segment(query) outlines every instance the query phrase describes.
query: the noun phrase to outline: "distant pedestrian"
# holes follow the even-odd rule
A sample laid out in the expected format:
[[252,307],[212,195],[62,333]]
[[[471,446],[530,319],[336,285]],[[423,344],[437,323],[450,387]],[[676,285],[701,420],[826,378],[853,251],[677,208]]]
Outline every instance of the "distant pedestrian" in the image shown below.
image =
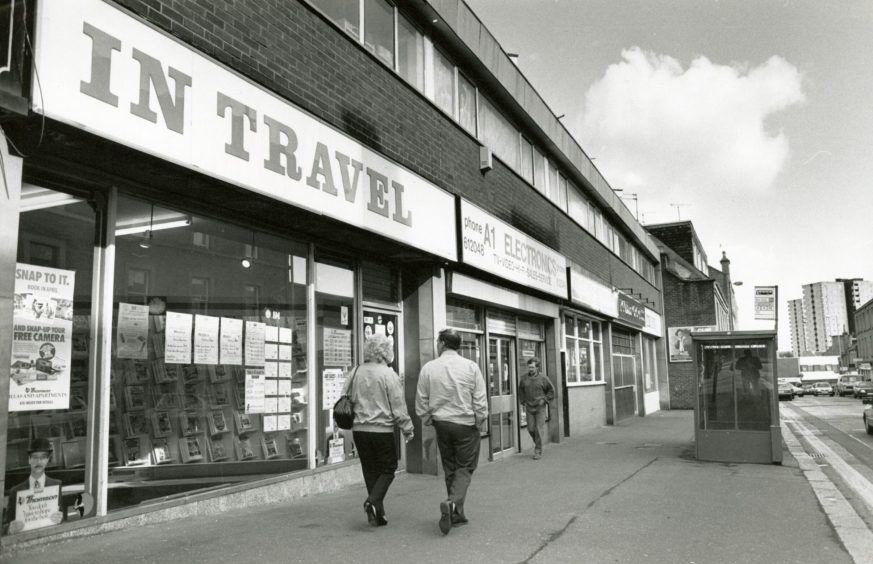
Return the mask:
[[477,363],[464,358],[458,353],[461,343],[461,336],[454,329],[445,329],[439,333],[437,344],[438,357],[422,366],[417,389],[416,411],[423,424],[434,426],[445,476],[447,499],[440,503],[439,529],[446,535],[453,526],[465,525],[468,521],[464,510],[466,494],[478,462],[480,449],[480,428],[488,419],[488,410],[484,378]]
[[538,461],[542,456],[542,441],[546,433],[546,419],[550,404],[554,398],[554,388],[549,379],[540,373],[540,359],[532,358],[527,362],[528,374],[518,385],[518,397],[520,402],[525,408],[527,419],[527,429],[535,445],[533,459]]
[[346,393],[352,398],[354,405],[353,439],[360,458],[362,471],[368,494],[364,507],[370,525],[383,526],[388,524],[383,501],[394,478],[398,466],[394,433],[395,424],[399,426],[408,443],[413,437],[413,426],[407,410],[399,376],[387,365],[394,361],[393,340],[381,335],[374,335],[365,341],[363,352],[364,363],[355,369],[346,386]]

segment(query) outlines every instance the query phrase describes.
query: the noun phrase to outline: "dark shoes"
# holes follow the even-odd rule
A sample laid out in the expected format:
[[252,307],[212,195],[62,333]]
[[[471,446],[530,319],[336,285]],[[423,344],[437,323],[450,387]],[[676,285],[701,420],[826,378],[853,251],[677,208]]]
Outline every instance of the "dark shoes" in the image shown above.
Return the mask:
[[440,508],[441,516],[439,522],[439,526],[440,530],[444,535],[448,534],[452,526],[452,515],[454,512],[454,504],[451,500],[447,500],[440,503]]
[[451,523],[452,527],[458,527],[463,526],[469,523],[468,519],[464,516],[460,514],[456,509],[454,513],[452,513],[451,518]]
[[377,514],[376,509],[371,502],[365,501],[363,506],[367,516],[368,523],[372,526],[378,526],[378,518]]
[[387,517],[384,512],[385,511],[381,511],[377,510],[377,526],[386,526],[388,523]]
[[533,456],[533,460],[540,460],[542,457],[542,453],[537,451],[538,452],[535,452]]

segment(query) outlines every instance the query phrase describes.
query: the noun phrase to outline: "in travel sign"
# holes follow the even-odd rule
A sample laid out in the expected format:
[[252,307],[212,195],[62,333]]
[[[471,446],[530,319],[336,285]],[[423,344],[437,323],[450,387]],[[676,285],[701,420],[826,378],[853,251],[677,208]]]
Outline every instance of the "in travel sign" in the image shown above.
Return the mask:
[[461,199],[460,210],[462,249],[462,262],[466,263],[511,281],[566,299],[568,295],[566,267],[566,258],[548,247],[466,201]]
[[449,194],[232,71],[101,0],[42,0],[38,5],[35,63],[39,76],[34,78],[34,111],[252,191],[385,236],[453,261],[457,256],[455,234],[448,226],[454,224],[454,198]]

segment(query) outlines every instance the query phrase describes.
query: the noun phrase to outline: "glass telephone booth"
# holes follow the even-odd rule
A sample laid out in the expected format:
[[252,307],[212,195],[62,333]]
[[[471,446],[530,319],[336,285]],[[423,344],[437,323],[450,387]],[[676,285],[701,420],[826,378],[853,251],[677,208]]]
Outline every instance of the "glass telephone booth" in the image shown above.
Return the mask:
[[782,443],[778,409],[776,359],[776,331],[734,331],[730,332],[701,332],[692,334],[697,396],[695,408],[695,438],[697,459],[741,463],[781,463]]

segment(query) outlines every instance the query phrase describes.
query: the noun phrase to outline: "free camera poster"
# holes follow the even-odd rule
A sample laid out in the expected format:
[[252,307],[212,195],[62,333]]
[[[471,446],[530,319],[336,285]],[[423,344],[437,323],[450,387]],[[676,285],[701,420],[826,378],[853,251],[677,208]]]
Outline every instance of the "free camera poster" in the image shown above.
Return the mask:
[[32,265],[16,263],[15,279],[12,352],[10,374],[9,411],[28,411],[52,409],[68,409],[70,398],[70,376],[75,272]]

